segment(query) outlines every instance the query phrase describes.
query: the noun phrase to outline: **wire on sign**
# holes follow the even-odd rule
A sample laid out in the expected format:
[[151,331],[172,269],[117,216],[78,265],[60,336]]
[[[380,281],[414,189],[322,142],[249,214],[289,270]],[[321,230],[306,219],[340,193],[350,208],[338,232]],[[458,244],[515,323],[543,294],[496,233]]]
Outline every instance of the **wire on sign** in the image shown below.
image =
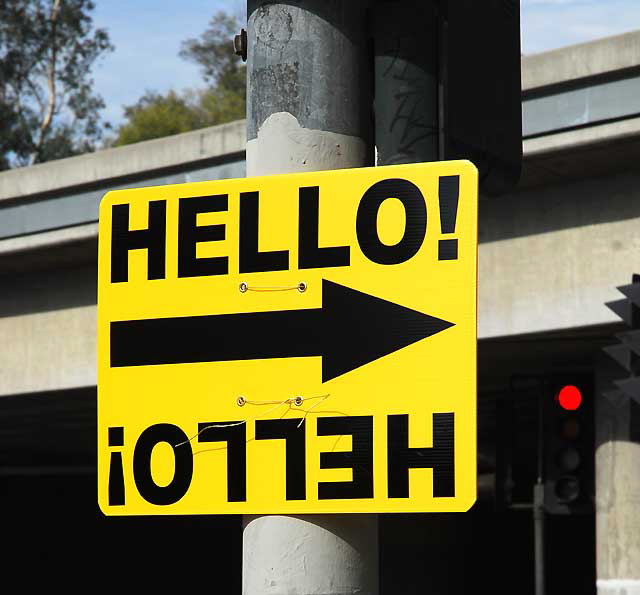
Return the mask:
[[266,292],[289,291],[296,290],[301,293],[305,292],[307,288],[307,284],[305,282],[301,282],[296,285],[292,286],[250,286],[245,282],[241,282],[239,285],[239,291],[242,293],[246,293],[247,291],[262,292]]
[[237,397],[236,404],[241,407],[246,404],[259,406],[266,405],[275,405],[272,408],[262,414],[246,420],[225,424],[213,424],[205,426],[187,440],[175,445],[176,448],[192,441],[205,431],[211,428],[222,428],[239,426],[254,421],[260,417],[266,416],[276,410],[283,405],[288,405],[290,410],[292,405],[300,408],[305,401],[317,400],[319,401],[305,411],[305,415],[301,419],[297,427],[299,428],[312,410],[327,399],[331,395],[327,393],[328,394],[311,397],[307,397],[297,396],[288,398],[281,401],[267,400],[248,400],[243,396]]

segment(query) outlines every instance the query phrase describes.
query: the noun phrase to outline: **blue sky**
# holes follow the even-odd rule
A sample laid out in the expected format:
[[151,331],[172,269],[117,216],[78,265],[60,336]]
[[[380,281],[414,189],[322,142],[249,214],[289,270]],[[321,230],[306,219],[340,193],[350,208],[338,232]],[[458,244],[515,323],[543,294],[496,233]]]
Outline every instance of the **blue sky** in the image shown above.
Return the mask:
[[634,30],[640,28],[640,0],[522,0],[522,37],[523,53],[529,54]]
[[[181,41],[189,37],[195,37],[204,30],[209,19],[218,10],[239,11],[245,0],[96,0],[94,19],[96,26],[106,28],[116,49],[102,60],[94,69],[95,88],[107,102],[104,119],[117,126],[122,120],[122,106],[133,103],[147,90],[166,91],[172,88],[178,90],[201,85],[201,78],[196,67],[177,57]],[[530,54],[640,28],[640,0],[522,0],[522,31],[523,53]]]
[[115,125],[121,122],[123,113],[122,106],[133,104],[147,90],[166,91],[170,89],[181,90],[185,88],[202,86],[202,79],[196,66],[179,58],[178,53],[183,40],[190,37],[197,37],[206,27],[208,22],[215,12],[222,9],[234,13],[242,8],[243,0],[95,0],[96,7],[93,16],[95,26],[107,29],[115,50],[105,56],[93,71],[95,89],[103,98],[107,105],[103,113],[104,119]]

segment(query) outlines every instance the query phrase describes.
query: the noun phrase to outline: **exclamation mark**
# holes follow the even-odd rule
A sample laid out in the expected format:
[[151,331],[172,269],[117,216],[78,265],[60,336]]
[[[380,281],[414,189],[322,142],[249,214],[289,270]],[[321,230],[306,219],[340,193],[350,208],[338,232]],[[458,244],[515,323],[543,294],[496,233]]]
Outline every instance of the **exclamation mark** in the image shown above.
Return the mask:
[[[117,506],[125,504],[125,492],[122,453],[118,451],[110,453],[110,462],[108,486],[108,502],[110,506]],[[124,427],[108,427],[108,443],[109,447],[120,447],[124,446]]]
[[[439,197],[441,228],[442,234],[450,234],[455,233],[459,196],[459,176],[441,176],[439,179]],[[456,260],[458,257],[458,240],[454,238],[439,240],[438,255],[438,260]]]

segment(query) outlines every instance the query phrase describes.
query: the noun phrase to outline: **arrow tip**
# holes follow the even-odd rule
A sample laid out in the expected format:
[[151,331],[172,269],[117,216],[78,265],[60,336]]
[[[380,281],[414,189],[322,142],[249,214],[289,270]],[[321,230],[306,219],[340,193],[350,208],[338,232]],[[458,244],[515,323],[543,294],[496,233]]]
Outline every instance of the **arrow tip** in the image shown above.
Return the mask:
[[455,325],[455,324],[323,279],[323,347],[322,352],[323,382],[325,382],[430,336],[434,335]]

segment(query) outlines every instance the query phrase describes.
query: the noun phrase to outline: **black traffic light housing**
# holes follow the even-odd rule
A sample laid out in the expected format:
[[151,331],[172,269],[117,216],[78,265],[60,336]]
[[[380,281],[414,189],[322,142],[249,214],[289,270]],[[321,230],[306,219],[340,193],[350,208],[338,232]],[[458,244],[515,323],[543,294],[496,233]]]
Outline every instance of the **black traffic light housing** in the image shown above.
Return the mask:
[[439,160],[470,159],[480,171],[480,191],[494,195],[510,190],[520,179],[522,155],[520,0],[375,0],[372,30],[375,59],[375,134],[379,165]]
[[441,43],[442,59],[441,63],[442,99],[441,113],[443,134],[442,159],[470,159],[479,170],[481,190],[489,194],[499,194],[508,190],[518,182],[521,172],[522,146],[521,59],[520,26],[520,0],[441,0],[442,12]]
[[594,407],[593,378],[591,374],[566,374],[551,377],[547,379],[543,393],[543,442],[542,447],[543,455],[544,509],[551,514],[591,513],[594,509]]

